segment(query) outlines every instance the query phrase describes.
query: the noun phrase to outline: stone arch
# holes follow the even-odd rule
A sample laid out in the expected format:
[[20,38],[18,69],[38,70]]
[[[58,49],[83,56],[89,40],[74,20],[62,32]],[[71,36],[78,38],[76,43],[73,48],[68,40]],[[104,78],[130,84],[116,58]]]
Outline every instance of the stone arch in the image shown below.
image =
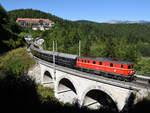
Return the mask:
[[[91,86],[85,89],[87,90],[84,90],[83,95],[82,93],[80,104],[81,106],[85,106],[96,109],[100,108],[101,106],[105,107],[109,107],[109,105],[106,104],[109,104],[109,100],[111,104],[112,102],[112,106],[110,107],[114,107],[113,109],[117,110],[118,112],[118,103],[117,105],[115,97],[108,91],[109,90],[102,88],[104,87],[99,86],[95,85],[97,86]],[[104,101],[106,100],[107,102]]]
[[64,102],[65,103],[73,103],[77,102],[78,98],[78,93],[75,82],[69,77],[65,76],[61,76],[63,77],[60,77],[57,83],[57,92],[58,98],[59,100]]
[[43,79],[42,84],[49,87],[53,88],[54,86],[53,78],[50,72],[46,70],[45,70],[43,74]]

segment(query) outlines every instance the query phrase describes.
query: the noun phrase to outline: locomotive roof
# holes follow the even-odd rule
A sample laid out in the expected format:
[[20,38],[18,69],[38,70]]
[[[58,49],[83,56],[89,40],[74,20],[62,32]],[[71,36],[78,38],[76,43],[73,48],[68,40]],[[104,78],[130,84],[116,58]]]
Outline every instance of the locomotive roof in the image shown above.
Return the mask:
[[126,65],[133,64],[132,62],[121,61],[119,60],[115,60],[107,58],[99,57],[95,58],[91,57],[78,57],[78,58],[91,60],[102,61],[113,63],[124,64]]

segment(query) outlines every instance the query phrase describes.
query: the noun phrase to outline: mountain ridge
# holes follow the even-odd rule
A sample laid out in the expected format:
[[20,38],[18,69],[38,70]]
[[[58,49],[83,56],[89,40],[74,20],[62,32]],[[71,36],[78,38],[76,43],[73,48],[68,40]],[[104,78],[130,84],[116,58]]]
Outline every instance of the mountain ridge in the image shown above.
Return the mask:
[[150,21],[142,20],[136,21],[122,20],[111,20],[107,22],[104,23],[115,24],[136,24],[134,23],[141,24],[145,24],[150,23]]
[[[15,21],[16,19],[20,17],[25,18],[25,17],[28,18],[47,18],[57,23],[57,22],[62,23],[67,21],[67,22],[69,21],[81,23],[96,23],[100,24],[100,23],[115,24],[136,24],[134,23],[141,24],[145,24],[150,23],[150,21],[141,20],[137,21],[121,20],[111,20],[107,22],[98,22],[90,20],[77,20],[73,21],[71,20],[67,20],[51,14],[49,13],[44,12],[39,10],[33,9],[16,9],[14,10],[8,11],[8,14],[13,18],[11,19]],[[38,15],[36,14],[39,13]]]

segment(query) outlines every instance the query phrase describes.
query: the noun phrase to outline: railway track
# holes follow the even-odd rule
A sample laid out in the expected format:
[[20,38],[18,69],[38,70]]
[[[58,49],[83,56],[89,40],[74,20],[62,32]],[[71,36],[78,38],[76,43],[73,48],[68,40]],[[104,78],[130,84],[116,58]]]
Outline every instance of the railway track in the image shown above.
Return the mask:
[[135,77],[134,81],[131,82],[137,85],[143,86],[149,88],[150,88],[150,77],[138,75],[135,75]]
[[135,75],[135,80],[139,82],[150,84],[150,77],[147,76]]

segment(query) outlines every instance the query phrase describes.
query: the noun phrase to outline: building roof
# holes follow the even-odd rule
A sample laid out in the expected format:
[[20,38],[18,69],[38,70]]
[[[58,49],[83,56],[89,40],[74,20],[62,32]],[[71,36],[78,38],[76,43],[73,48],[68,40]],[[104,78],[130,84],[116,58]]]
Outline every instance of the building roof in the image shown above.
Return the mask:
[[31,22],[38,22],[43,21],[49,23],[54,23],[54,22],[48,19],[38,18],[17,18],[16,22],[22,21]]

